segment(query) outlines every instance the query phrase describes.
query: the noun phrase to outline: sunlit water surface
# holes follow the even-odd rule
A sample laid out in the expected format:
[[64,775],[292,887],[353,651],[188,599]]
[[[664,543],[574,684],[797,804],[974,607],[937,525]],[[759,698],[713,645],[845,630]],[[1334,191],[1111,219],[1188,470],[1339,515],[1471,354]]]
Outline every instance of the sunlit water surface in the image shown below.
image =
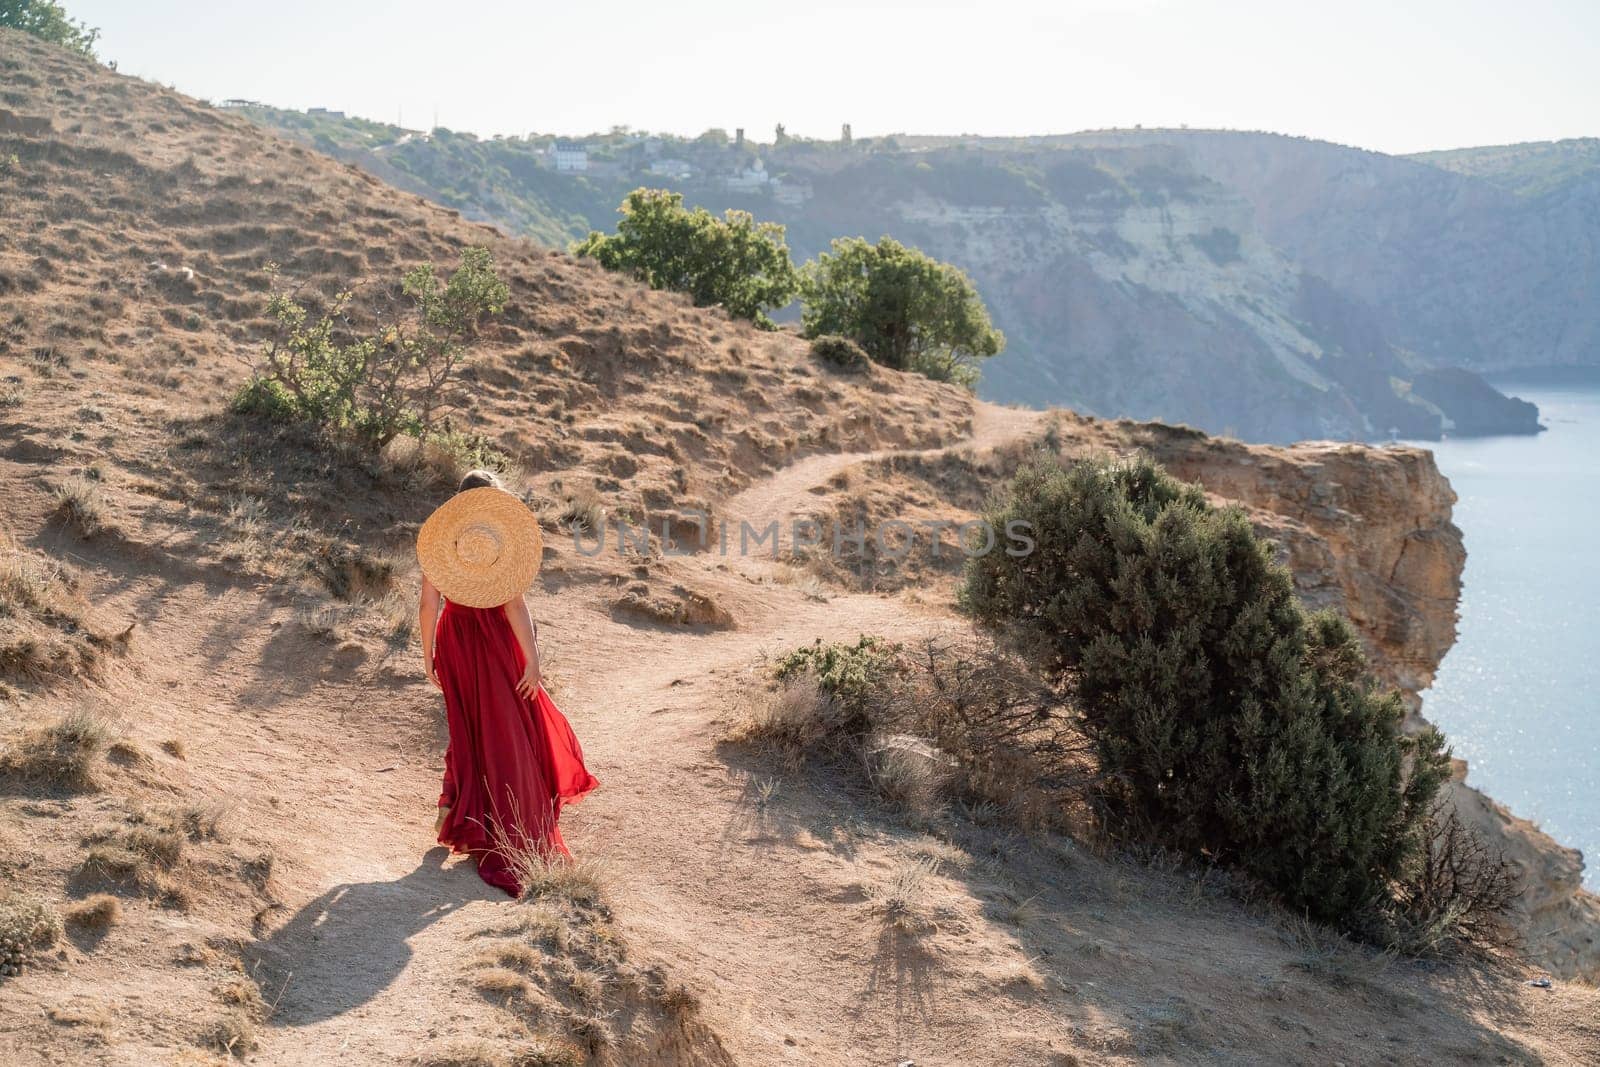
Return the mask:
[[1587,885],[1600,890],[1600,377],[1576,381],[1505,378],[1494,382],[1504,391],[1537,403],[1547,431],[1537,436],[1451,440],[1429,445],[1459,497],[1454,516],[1467,545],[1458,642],[1445,658],[1432,688],[1423,694],[1425,715],[1445,731],[1457,754],[1471,763],[1470,781],[1563,842],[1585,852]]

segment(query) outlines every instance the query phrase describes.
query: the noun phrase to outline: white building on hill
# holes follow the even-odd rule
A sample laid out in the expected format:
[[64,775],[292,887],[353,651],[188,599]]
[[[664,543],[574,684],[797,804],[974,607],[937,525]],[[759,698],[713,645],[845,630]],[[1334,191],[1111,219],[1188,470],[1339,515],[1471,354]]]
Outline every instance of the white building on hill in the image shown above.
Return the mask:
[[687,161],[673,158],[655,160],[649,165],[648,170],[650,174],[672,178],[678,180],[686,180],[693,174],[693,167]]
[[757,158],[750,166],[741,169],[724,179],[725,187],[731,192],[759,192],[768,185],[770,178],[761,160]]
[[559,172],[580,173],[588,170],[587,149],[581,144],[557,142],[552,151],[555,169]]

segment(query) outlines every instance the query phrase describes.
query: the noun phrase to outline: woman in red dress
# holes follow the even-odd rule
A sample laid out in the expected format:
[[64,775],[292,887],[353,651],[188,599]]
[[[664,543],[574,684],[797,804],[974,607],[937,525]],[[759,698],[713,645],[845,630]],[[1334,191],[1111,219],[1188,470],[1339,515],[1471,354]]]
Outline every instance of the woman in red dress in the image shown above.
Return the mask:
[[569,855],[557,825],[562,806],[585,795],[599,784],[584,766],[581,748],[567,720],[542,687],[536,631],[522,593],[536,573],[542,546],[536,518],[488,472],[472,471],[462,481],[459,493],[428,520],[419,536],[418,553],[424,572],[419,617],[426,673],[445,696],[449,735],[436,829],[440,843],[475,856],[482,879],[514,896],[520,894],[516,858],[532,855],[548,860]]

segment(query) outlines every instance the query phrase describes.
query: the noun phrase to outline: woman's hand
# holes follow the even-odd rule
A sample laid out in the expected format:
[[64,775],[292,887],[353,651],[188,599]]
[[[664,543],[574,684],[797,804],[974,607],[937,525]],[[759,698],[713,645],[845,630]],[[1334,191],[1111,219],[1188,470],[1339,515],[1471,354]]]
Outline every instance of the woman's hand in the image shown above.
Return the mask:
[[430,682],[437,688],[442,689],[442,684],[437,674],[435,665],[431,655],[426,655],[424,665],[426,674]]
[[542,674],[536,660],[530,660],[516,686],[516,690],[519,695],[527,699],[532,699],[542,684]]

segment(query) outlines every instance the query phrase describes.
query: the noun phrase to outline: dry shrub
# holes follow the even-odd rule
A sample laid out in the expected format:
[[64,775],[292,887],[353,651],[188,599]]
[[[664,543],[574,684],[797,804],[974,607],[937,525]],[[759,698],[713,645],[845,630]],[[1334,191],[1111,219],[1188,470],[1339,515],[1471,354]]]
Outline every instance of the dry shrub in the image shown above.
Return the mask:
[[778,687],[760,697],[730,737],[777,754],[793,767],[815,758],[852,767],[865,766],[876,791],[896,808],[921,818],[930,817],[949,793],[1004,809],[1016,823],[1035,828],[1080,818],[1093,767],[1075,717],[1058,693],[1037,680],[1015,654],[984,637],[927,640],[911,649],[865,636],[853,645],[815,645],[796,650],[777,664]]
[[0,754],[0,776],[15,778],[25,783],[75,791],[87,791],[96,788],[95,772],[115,732],[113,725],[105,716],[86,708],[74,708],[53,723],[24,733]]
[[805,673],[771,689],[760,691],[745,715],[731,731],[731,739],[777,753],[793,764],[800,762],[806,753],[819,747],[834,736],[834,701],[822,691],[815,674]]
[[952,759],[952,787],[967,798],[997,804],[1026,825],[1048,824],[1080,813],[1094,766],[1075,713],[1056,690],[1038,680],[1016,653],[983,636],[955,639],[927,639],[906,654],[908,664],[903,684],[890,690],[884,716],[886,723],[927,739]]
[[1419,853],[1395,888],[1389,943],[1405,955],[1443,957],[1467,955],[1493,955],[1515,948],[1519,940],[1507,917],[1522,892],[1522,880],[1515,865],[1490,846],[1479,831],[1463,823],[1455,807],[1446,800],[1436,803],[1425,821]]
[[117,923],[121,916],[121,906],[119,900],[110,894],[97,893],[69,906],[65,914],[66,925],[73,928],[90,931],[104,931]]
[[868,773],[878,795],[900,811],[923,819],[930,818],[941,805],[954,761],[930,743],[910,735],[896,734],[880,738],[868,749]]

